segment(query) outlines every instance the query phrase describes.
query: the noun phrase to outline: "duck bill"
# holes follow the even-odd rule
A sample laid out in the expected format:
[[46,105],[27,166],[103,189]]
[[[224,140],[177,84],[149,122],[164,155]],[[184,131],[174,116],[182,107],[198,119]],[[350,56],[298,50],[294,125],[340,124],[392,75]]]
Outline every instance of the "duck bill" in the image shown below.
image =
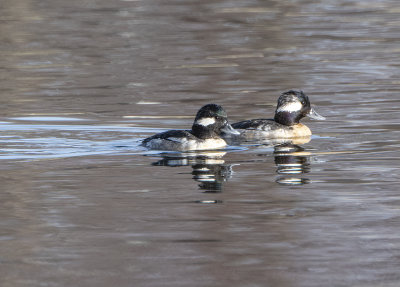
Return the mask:
[[326,118],[321,115],[317,113],[313,107],[312,106],[308,114],[306,115],[309,117],[316,120],[325,120]]
[[226,135],[240,135],[240,132],[236,130],[228,123],[220,130]]

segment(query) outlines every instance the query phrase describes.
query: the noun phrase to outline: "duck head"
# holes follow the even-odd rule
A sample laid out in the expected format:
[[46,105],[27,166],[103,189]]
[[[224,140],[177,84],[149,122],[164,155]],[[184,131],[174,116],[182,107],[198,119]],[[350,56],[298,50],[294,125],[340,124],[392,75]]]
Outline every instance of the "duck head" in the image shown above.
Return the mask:
[[198,137],[203,139],[208,138],[219,138],[222,133],[227,134],[236,135],[241,134],[237,131],[229,124],[226,111],[219,105],[215,104],[207,104],[200,109],[197,114],[192,127],[192,131],[194,135]]
[[284,93],[279,97],[274,119],[278,123],[289,126],[298,124],[302,118],[307,117],[318,120],[325,120],[325,117],[319,115],[311,105],[308,96],[301,91],[290,90]]

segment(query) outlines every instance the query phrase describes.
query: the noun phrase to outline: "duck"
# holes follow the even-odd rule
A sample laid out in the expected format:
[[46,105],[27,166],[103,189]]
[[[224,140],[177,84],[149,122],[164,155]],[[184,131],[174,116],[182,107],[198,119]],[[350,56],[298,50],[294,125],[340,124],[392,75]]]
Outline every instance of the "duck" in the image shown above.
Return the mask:
[[267,139],[289,139],[305,137],[310,137],[312,134],[311,129],[299,121],[305,117],[307,117],[318,120],[325,120],[325,118],[316,112],[314,108],[311,106],[309,98],[303,91],[290,90],[281,94],[278,100],[274,118],[272,119],[254,119],[237,122],[232,124],[232,127],[240,132],[239,138],[242,140]]
[[199,109],[194,120],[191,130],[170,130],[156,134],[143,140],[142,142],[142,146],[154,150],[179,151],[188,151],[203,150],[220,149],[225,147],[227,143],[221,136],[222,134],[227,135],[237,135],[241,134],[237,131],[229,124],[226,111],[219,104],[207,104]]

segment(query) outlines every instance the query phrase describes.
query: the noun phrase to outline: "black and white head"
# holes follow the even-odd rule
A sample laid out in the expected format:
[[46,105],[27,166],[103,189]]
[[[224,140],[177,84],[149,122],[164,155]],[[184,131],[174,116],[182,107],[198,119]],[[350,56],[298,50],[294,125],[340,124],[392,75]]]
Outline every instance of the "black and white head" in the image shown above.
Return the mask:
[[212,138],[219,138],[222,133],[227,134],[234,134],[238,135],[240,133],[232,128],[228,121],[226,112],[220,105],[214,104],[207,104],[200,109],[197,114],[193,124],[192,129],[193,134],[199,138],[203,139]]
[[308,96],[301,91],[290,90],[284,93],[279,97],[274,119],[277,122],[281,124],[290,126],[293,125],[298,124],[300,120],[304,117],[309,117],[313,119],[320,120],[325,120],[325,118],[317,113],[311,105]]

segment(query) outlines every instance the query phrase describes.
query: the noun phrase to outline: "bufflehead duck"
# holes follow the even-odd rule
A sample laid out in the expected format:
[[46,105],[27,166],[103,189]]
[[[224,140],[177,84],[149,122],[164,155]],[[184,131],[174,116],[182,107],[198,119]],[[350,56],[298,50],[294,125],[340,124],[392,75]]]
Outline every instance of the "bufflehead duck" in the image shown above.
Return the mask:
[[232,127],[240,131],[240,139],[245,139],[249,140],[253,139],[262,138],[274,139],[279,138],[285,139],[311,136],[311,131],[307,126],[300,123],[300,120],[304,117],[308,117],[319,120],[326,120],[323,116],[319,115],[310,104],[309,97],[301,91],[290,90],[284,93],[279,97],[275,114],[274,119],[255,119],[243,121],[232,124]]
[[226,141],[221,137],[221,133],[235,135],[239,135],[240,133],[234,130],[228,122],[226,112],[220,105],[214,104],[207,104],[199,110],[196,116],[191,130],[171,130],[156,134],[143,140],[142,145],[150,149],[163,150],[185,151],[194,150],[205,150],[222,148],[227,145]]

